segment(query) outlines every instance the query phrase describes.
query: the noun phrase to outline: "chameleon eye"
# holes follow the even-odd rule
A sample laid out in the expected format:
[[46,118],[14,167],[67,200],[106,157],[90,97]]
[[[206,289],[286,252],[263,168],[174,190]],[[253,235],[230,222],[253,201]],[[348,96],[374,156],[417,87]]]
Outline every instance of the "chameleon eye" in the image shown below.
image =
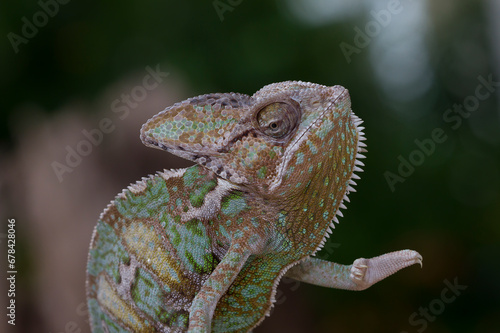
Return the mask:
[[263,133],[274,138],[282,138],[294,129],[298,121],[298,113],[296,109],[288,103],[277,102],[276,103],[270,104],[260,110],[257,115],[257,121],[260,128]]

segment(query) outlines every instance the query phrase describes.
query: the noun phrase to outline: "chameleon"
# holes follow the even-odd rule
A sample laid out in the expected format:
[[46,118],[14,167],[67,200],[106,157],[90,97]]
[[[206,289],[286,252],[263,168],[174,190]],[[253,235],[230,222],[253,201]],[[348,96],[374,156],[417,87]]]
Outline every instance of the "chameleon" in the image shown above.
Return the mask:
[[359,177],[366,148],[363,121],[352,112],[349,91],[340,85],[328,86],[298,81],[268,84],[251,96],[237,93],[216,93],[194,97],[170,106],[147,121],[141,128],[140,138],[146,146],[160,149],[194,162],[193,166],[182,169],[160,171],[129,186],[116,196],[102,213],[93,232],[87,263],[86,292],[92,332],[249,332],[262,322],[272,309],[278,284],[284,276],[303,282],[331,288],[362,290],[406,267],[422,263],[422,256],[414,250],[400,250],[369,259],[358,258],[349,266],[315,258],[333,230]]

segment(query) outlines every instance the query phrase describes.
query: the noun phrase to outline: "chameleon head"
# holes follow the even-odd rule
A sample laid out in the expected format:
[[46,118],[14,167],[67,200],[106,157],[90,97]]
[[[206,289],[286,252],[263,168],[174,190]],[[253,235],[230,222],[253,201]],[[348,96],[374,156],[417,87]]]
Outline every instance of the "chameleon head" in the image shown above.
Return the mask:
[[351,112],[348,91],[339,85],[331,87],[297,81],[288,81],[267,85],[252,96],[232,93],[202,95],[176,104],[166,109],[148,121],[141,129],[141,140],[148,146],[162,149],[202,165],[228,181],[250,187],[266,196],[303,194],[317,182],[327,183],[328,190],[332,190],[333,185],[339,186],[343,197],[355,167],[358,144],[362,134],[356,126],[360,120]]

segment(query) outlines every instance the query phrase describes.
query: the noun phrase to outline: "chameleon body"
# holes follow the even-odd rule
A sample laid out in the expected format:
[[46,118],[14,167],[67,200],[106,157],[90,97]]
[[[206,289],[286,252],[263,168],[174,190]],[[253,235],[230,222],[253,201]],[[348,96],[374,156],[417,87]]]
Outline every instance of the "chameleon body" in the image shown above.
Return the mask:
[[87,294],[91,328],[95,332],[247,332],[257,326],[271,310],[279,281],[284,274],[298,280],[329,287],[357,290],[364,289],[397,271],[422,260],[418,252],[407,250],[394,252],[370,259],[358,259],[351,265],[342,265],[313,258],[314,254],[323,246],[341,211],[362,164],[359,160],[366,148],[360,120],[352,111],[348,91],[340,86],[329,87],[311,83],[288,81],[265,86],[252,96],[232,93],[202,95],[173,105],[149,120],[141,129],[141,140],[148,146],[161,149],[195,162],[191,168],[159,172],[128,187],[104,210],[95,229],[90,248],[87,271]]

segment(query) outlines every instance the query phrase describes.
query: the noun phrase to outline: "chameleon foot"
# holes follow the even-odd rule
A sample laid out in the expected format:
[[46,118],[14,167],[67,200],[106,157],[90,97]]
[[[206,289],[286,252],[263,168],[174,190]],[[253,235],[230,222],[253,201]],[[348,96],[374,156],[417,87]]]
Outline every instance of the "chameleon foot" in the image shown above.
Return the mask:
[[357,285],[356,290],[363,290],[384,279],[402,269],[418,263],[422,266],[422,257],[418,252],[411,250],[403,250],[389,253],[376,257],[368,259],[362,258],[356,259],[352,265],[350,273],[350,279]]

